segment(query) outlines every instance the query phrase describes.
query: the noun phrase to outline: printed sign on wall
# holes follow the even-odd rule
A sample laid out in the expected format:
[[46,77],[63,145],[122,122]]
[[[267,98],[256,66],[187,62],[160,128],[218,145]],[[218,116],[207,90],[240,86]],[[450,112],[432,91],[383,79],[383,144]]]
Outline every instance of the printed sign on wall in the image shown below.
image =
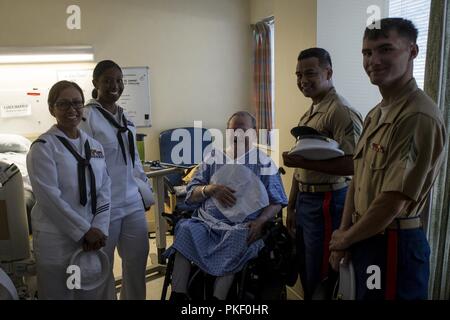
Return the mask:
[[23,117],[32,115],[31,114],[31,106],[30,104],[22,103],[23,104],[18,103],[20,104],[15,104],[1,105],[0,108],[0,117],[3,118]]

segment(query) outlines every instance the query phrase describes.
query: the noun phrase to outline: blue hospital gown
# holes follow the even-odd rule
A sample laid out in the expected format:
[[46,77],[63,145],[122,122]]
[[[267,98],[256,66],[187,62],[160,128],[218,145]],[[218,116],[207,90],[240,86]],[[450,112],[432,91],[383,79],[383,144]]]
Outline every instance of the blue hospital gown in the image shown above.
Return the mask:
[[[264,245],[263,240],[259,239],[251,244],[247,245],[248,231],[247,222],[254,220],[262,213],[263,209],[252,213],[241,223],[233,223],[226,218],[215,205],[213,199],[209,198],[199,204],[193,218],[178,221],[175,231],[175,240],[171,251],[176,250],[207,273],[216,276],[236,273],[242,269],[247,261],[256,257]],[[283,207],[287,205],[287,198],[279,175],[273,162],[261,161],[253,161],[254,164],[247,164],[251,161],[246,161],[244,165],[260,178],[268,194],[269,204],[279,204]],[[190,200],[192,193],[196,186],[209,184],[211,178],[224,164],[217,163],[209,164],[204,161],[197,169],[194,177],[188,185],[186,203],[193,204]],[[272,175],[262,174],[262,169],[271,166],[275,169]],[[265,160],[269,159],[264,153]]]

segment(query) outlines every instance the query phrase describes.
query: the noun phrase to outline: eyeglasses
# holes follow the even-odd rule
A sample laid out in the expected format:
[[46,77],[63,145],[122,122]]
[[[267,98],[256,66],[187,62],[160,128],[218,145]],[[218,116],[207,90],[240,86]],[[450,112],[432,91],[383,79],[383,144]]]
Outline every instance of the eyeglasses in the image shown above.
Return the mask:
[[78,111],[84,108],[84,105],[83,101],[79,100],[69,101],[71,100],[59,100],[61,101],[56,101],[54,105],[59,109],[62,111],[67,111],[71,107]]

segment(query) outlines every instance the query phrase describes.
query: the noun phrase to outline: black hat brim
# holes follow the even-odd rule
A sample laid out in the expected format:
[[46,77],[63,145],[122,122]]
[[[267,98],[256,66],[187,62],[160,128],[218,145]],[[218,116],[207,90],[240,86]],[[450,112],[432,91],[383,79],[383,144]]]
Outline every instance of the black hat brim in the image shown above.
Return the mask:
[[306,126],[297,126],[293,128],[292,128],[290,132],[296,139],[303,136],[323,136],[323,135],[313,128]]

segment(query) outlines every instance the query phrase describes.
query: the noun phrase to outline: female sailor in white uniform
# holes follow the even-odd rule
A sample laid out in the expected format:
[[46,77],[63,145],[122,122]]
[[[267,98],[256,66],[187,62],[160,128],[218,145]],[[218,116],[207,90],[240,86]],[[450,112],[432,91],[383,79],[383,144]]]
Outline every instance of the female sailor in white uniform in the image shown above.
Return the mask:
[[[136,130],[132,122],[126,119],[122,108],[116,104],[124,89],[122,70],[114,61],[105,60],[98,63],[93,72],[93,83],[95,87],[93,94],[94,99],[87,102],[83,121],[79,126],[91,136],[102,143],[105,153],[108,170],[111,178],[111,222],[108,240],[105,249],[112,262],[114,258],[114,251],[117,245],[118,252],[122,260],[122,287],[120,298],[138,300],[146,298],[145,272],[149,248],[147,225],[143,200],[138,188],[146,188],[151,193],[151,188],[142,167],[135,143]],[[107,299],[115,299],[115,287],[113,274],[111,273],[108,289],[105,293]]]
[[82,90],[76,83],[61,80],[50,89],[48,100],[50,113],[56,118],[57,124],[53,126],[33,143],[27,157],[27,166],[32,187],[37,201],[32,211],[33,243],[37,267],[38,293],[39,299],[99,299],[101,287],[89,291],[75,290],[67,285],[69,276],[66,272],[73,254],[81,248],[87,251],[98,250],[105,245],[110,219],[110,179],[107,172],[103,149],[101,144],[77,128],[81,120],[84,101]]

